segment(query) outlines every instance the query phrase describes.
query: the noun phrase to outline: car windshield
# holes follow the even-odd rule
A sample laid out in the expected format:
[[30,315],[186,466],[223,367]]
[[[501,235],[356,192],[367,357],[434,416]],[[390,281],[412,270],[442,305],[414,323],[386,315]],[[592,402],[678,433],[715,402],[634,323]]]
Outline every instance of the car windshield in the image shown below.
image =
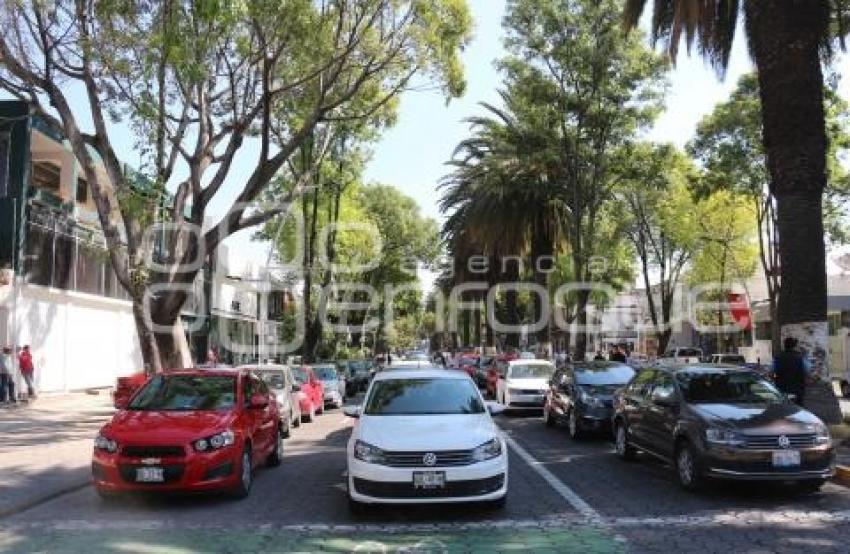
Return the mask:
[[363,372],[368,371],[368,367],[366,362],[362,361],[353,361],[348,363],[349,369],[354,372]]
[[130,410],[182,411],[219,410],[226,410],[234,407],[236,400],[236,376],[216,376],[182,375],[165,376],[161,375],[153,378],[141,389],[128,406]]
[[623,385],[629,382],[635,373],[634,369],[625,365],[616,365],[604,367],[594,368],[586,367],[588,368],[577,367],[575,370],[575,380],[578,385],[597,386]]
[[397,415],[430,415],[475,414],[483,413],[485,409],[479,393],[472,382],[467,379],[435,378],[424,378],[422,379],[389,379],[375,382],[364,411],[366,415],[390,416]]
[[679,357],[698,357],[702,355],[702,353],[700,350],[691,348],[682,348],[678,350],[677,355]]
[[294,368],[292,371],[293,378],[297,383],[303,384],[307,382],[307,370],[303,368]]
[[746,363],[745,357],[738,355],[726,355],[721,357],[721,363],[734,364],[742,364]]
[[285,389],[285,376],[283,371],[264,370],[257,373],[261,378],[270,388],[277,389]]
[[515,364],[510,367],[510,378],[550,378],[555,370],[554,365],[543,363],[537,363],[535,364]]
[[329,366],[321,366],[313,368],[314,373],[318,379],[327,381],[328,380],[334,380],[338,378],[338,373],[337,369]]
[[677,380],[688,403],[742,403],[761,404],[783,402],[783,396],[774,386],[754,373],[742,371],[714,372],[681,372],[677,374]]

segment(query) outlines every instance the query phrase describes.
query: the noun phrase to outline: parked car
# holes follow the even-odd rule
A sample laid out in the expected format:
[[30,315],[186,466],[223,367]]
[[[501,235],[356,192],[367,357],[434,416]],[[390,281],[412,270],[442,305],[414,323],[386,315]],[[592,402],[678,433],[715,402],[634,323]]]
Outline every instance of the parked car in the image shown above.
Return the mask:
[[346,384],[344,375],[340,372],[334,364],[317,364],[311,366],[313,372],[317,379],[321,382],[323,390],[323,401],[325,406],[329,406],[335,408],[343,407],[346,390]]
[[348,396],[352,396],[358,392],[366,391],[374,372],[374,367],[371,361],[365,360],[350,360],[346,363],[348,375],[347,381]]
[[503,354],[493,358],[486,375],[485,392],[488,397],[493,399],[497,399],[497,389],[499,380],[504,378],[507,371],[508,363],[512,360],[516,359],[516,354]]
[[470,502],[488,502],[502,507],[508,490],[508,459],[505,441],[491,419],[490,410],[497,412],[501,408],[494,406],[488,407],[476,386],[465,374],[432,367],[428,369],[386,371],[375,376],[362,406],[345,407],[346,414],[358,419],[347,446],[348,486],[350,507],[357,512],[365,504],[392,504]]
[[299,427],[301,422],[300,395],[301,388],[294,380],[290,368],[284,365],[266,364],[264,365],[250,365],[240,366],[240,369],[251,371],[261,378],[276,397],[283,422],[283,432],[285,439],[290,436],[292,428]]
[[280,465],[283,452],[283,429],[277,402],[263,381],[246,370],[201,370],[193,369],[165,373],[154,376],[101,428],[95,439],[91,468],[94,487],[101,496],[110,496],[114,493],[130,491],[203,491],[217,489],[229,490],[241,498],[247,496],[251,490],[254,469],[264,463],[270,466]]
[[628,383],[635,374],[635,370],[627,365],[615,362],[598,361],[576,362],[554,373],[544,401],[543,412],[543,421],[548,427],[560,423],[566,423],[571,437],[576,440],[588,432],[610,432],[613,413],[613,403],[614,393]]
[[322,384],[316,377],[309,365],[292,368],[292,373],[295,383],[300,387],[299,402],[303,422],[310,422],[314,421],[316,415],[321,415],[324,411],[324,389]]
[[497,400],[508,409],[529,409],[542,410],[544,403],[544,397],[556,368],[551,362],[544,360],[537,360],[521,359],[508,361],[506,371],[503,377],[498,380],[496,396]]
[[624,459],[633,459],[639,450],[673,464],[680,484],[687,489],[697,489],[709,478],[748,480],[796,481],[806,490],[817,491],[833,473],[833,443],[827,426],[813,414],[791,402],[770,383],[754,372],[743,369],[712,366],[688,365],[644,369],[616,396],[614,421],[616,453]]
[[675,347],[677,348],[672,348],[665,353],[660,361],[666,364],[699,364],[702,360],[703,354],[702,349],[690,347]]
[[709,360],[710,364],[728,365],[743,366],[747,363],[745,357],[739,354],[726,353],[724,354],[712,354]]
[[466,372],[474,381],[479,362],[479,356],[466,354],[461,356],[456,359],[456,369]]
[[486,388],[487,382],[487,374],[493,361],[493,358],[489,356],[480,356],[477,367],[476,367],[473,379],[479,388]]

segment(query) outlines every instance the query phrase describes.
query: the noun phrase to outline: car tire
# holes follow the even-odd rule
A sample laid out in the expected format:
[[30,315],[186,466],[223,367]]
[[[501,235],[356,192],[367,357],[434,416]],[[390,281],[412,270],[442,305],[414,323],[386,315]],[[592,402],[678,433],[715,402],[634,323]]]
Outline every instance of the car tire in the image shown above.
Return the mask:
[[250,445],[246,444],[239,462],[239,482],[232,494],[237,498],[242,499],[246,498],[250,495],[250,491],[253,484],[253,476],[252,457]]
[[293,420],[290,414],[286,419],[286,424],[281,432],[283,438],[290,438],[291,434],[291,430],[293,426]]
[[568,413],[568,434],[572,440],[579,440],[583,438],[583,431],[581,427],[581,423],[577,416],[574,408],[571,408]]
[[813,479],[811,480],[804,480],[797,483],[797,486],[800,492],[807,494],[813,494],[819,492],[825,483],[826,481],[822,479]]
[[628,437],[627,428],[623,422],[616,422],[614,430],[615,442],[615,451],[620,458],[626,461],[632,461],[636,459],[637,453],[636,449],[628,443]]
[[699,490],[704,483],[704,478],[701,470],[699,461],[692,444],[688,440],[683,440],[678,443],[675,453],[674,467],[679,484],[686,490],[693,491]]
[[310,423],[314,421],[315,419],[315,408],[311,403],[309,411],[306,414],[302,413],[302,421],[306,423]]
[[315,409],[315,415],[321,415],[323,414],[325,410],[324,401],[322,401]]
[[284,447],[283,434],[279,428],[277,429],[275,436],[275,441],[273,449],[266,460],[266,466],[271,467],[276,467],[281,465],[284,451]]
[[554,417],[552,414],[550,409],[547,409],[548,404],[544,404],[543,413],[543,421],[546,427],[554,427],[556,422]]
[[296,417],[292,417],[292,427],[295,428],[299,428],[301,424],[302,417],[300,411],[299,413]]
[[841,385],[841,392],[843,397],[849,399],[850,399],[850,383],[844,381]]

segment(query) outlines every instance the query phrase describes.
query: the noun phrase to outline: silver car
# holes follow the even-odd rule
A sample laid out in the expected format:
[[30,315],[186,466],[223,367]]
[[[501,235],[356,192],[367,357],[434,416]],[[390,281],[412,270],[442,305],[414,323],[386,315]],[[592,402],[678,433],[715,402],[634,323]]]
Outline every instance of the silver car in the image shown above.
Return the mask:
[[301,419],[301,413],[299,399],[300,386],[294,381],[291,370],[288,366],[271,364],[240,366],[253,372],[262,379],[276,396],[284,426],[283,433],[284,437],[289,437],[292,428],[300,427]]
[[310,365],[316,377],[321,381],[324,389],[324,404],[330,407],[339,408],[343,407],[346,389],[346,383],[344,375],[338,369],[335,364],[329,363],[323,364]]

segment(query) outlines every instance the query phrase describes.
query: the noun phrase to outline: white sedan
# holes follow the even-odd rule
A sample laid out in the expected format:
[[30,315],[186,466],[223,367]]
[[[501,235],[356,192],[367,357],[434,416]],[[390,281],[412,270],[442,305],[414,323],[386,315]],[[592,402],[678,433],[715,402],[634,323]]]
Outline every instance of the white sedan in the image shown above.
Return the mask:
[[476,386],[465,373],[445,371],[441,368],[400,369],[376,374],[366,394],[363,406],[346,407],[345,414],[358,419],[347,447],[348,489],[351,508],[358,511],[365,504],[407,504],[485,501],[499,507],[504,505],[508,484],[508,460],[506,442],[490,417],[501,408],[485,402]]
[[549,387],[549,383],[556,369],[553,364],[545,360],[537,360],[522,359],[509,361],[504,376],[498,380],[496,395],[498,401],[508,409],[521,409],[542,410],[544,403],[545,394]]

